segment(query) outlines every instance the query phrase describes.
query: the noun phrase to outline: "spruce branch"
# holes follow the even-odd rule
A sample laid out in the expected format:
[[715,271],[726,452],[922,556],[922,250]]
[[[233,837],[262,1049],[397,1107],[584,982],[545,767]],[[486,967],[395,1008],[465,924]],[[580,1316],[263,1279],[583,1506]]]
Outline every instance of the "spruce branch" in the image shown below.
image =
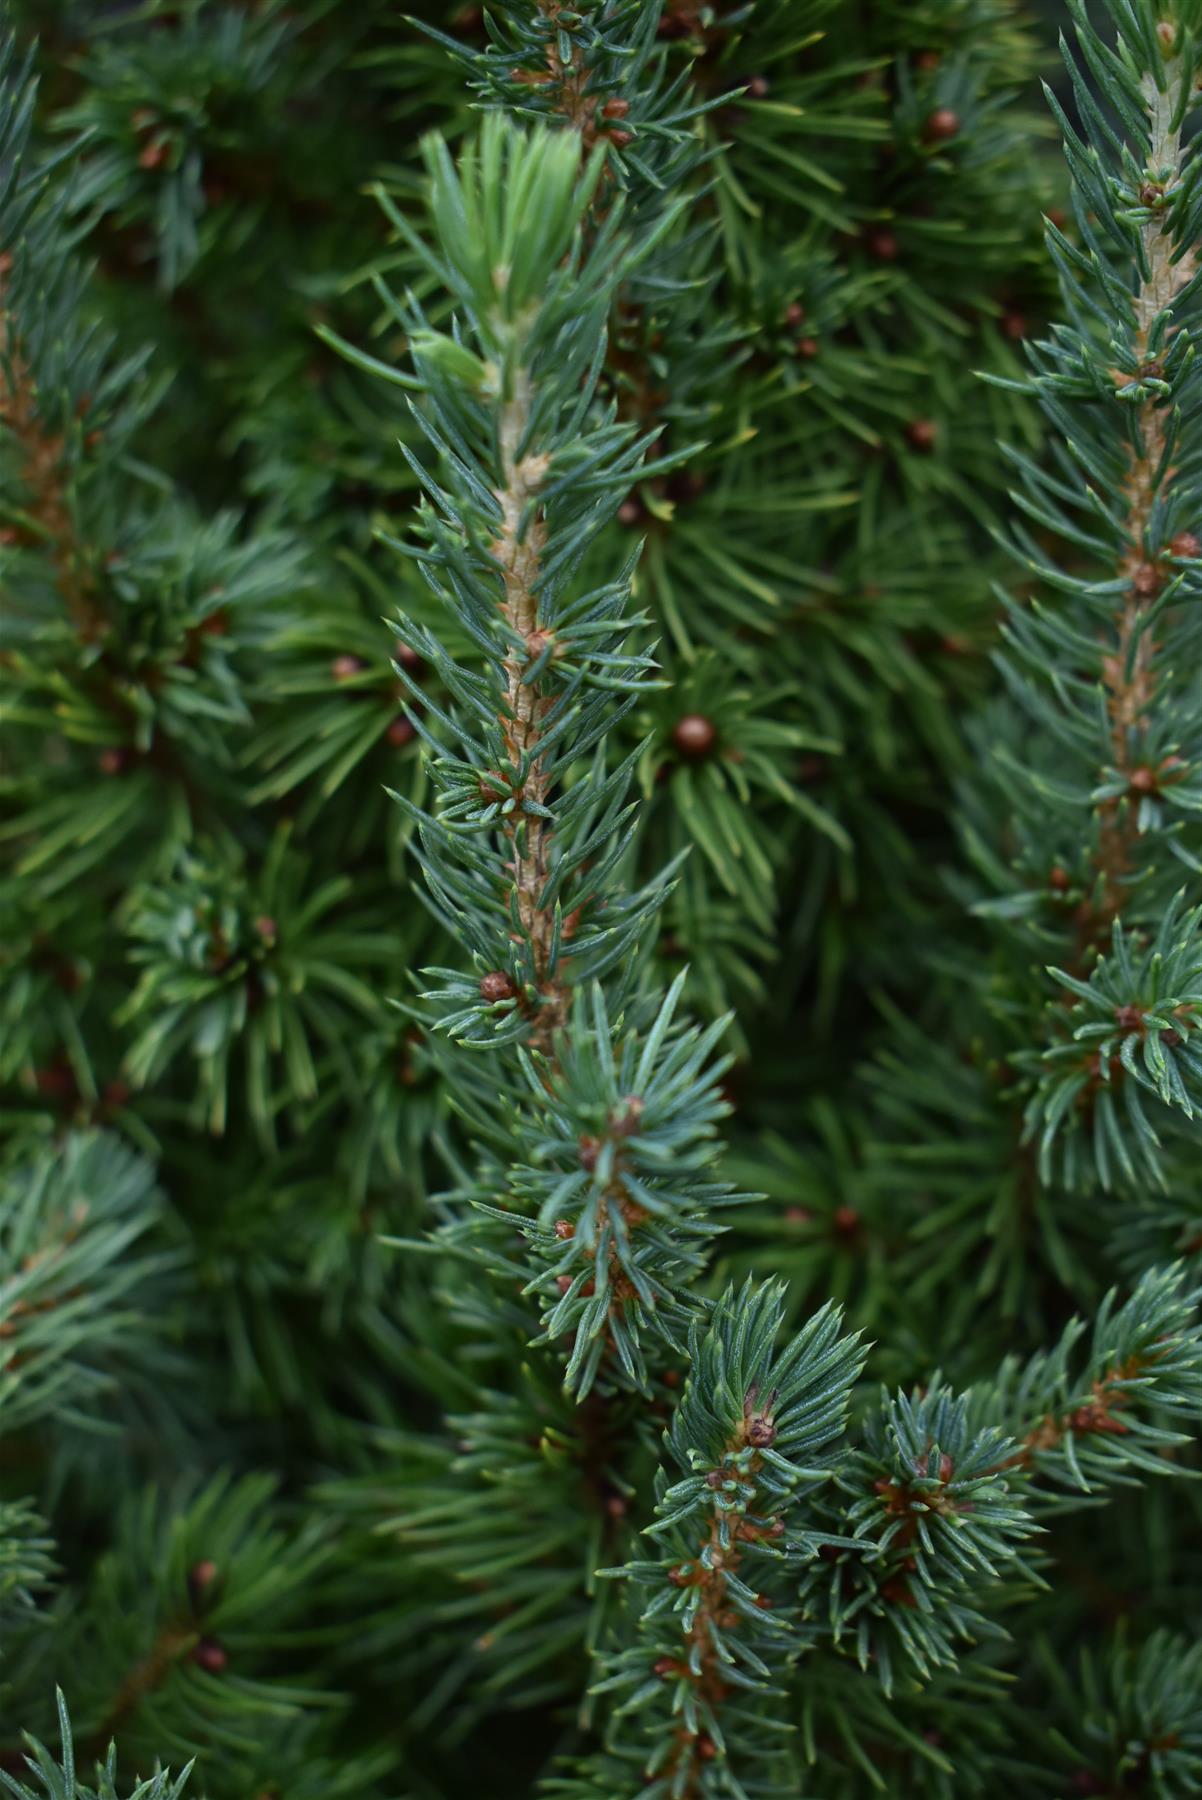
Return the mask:
[[77,1776],[76,1750],[66,1702],[60,1689],[56,1694],[61,1749],[57,1759],[33,1737],[26,1738],[26,1750],[19,1760],[28,1774],[21,1778],[0,1766],[0,1783],[13,1800],[180,1800],[190,1776],[191,1761],[175,1779],[165,1770],[118,1793],[116,1747],[109,1745],[103,1766],[97,1765],[94,1786],[85,1786]]
[[1184,546],[1162,543],[1156,525],[1171,504],[1178,428],[1167,408],[1159,355],[1172,350],[1174,304],[1197,275],[1197,245],[1180,237],[1177,227],[1186,166],[1183,134],[1194,70],[1176,49],[1179,28],[1170,17],[1155,27],[1164,56],[1162,69],[1144,71],[1139,86],[1146,110],[1148,143],[1144,181],[1137,196],[1145,215],[1139,229],[1139,278],[1133,295],[1134,331],[1118,382],[1119,395],[1130,398],[1133,412],[1128,468],[1123,480],[1125,552],[1118,572],[1125,586],[1115,628],[1114,648],[1102,664],[1111,728],[1113,769],[1129,791],[1125,806],[1120,796],[1108,796],[1101,805],[1097,855],[1103,886],[1093,905],[1092,931],[1103,930],[1122,912],[1131,871],[1132,838],[1138,813],[1134,798],[1151,774],[1139,762],[1141,739],[1156,701],[1157,644],[1152,629],[1153,606],[1174,573],[1171,560]]

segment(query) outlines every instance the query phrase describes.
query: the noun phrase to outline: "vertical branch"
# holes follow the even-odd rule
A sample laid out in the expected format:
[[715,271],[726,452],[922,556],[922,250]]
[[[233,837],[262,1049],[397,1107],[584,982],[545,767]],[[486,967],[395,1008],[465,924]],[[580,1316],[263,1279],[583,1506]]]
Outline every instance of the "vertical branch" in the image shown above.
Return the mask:
[[[490,548],[501,568],[505,595],[502,608],[509,626],[526,647],[527,658],[515,651],[506,661],[506,716],[503,722],[504,739],[515,773],[525,768],[521,794],[537,808],[546,808],[549,776],[538,753],[539,726],[553,702],[525,672],[547,647],[550,635],[539,632],[537,585],[546,538],[545,522],[539,509],[531,511],[548,464],[544,456],[519,457],[531,407],[531,386],[525,369],[517,369],[513,396],[505,403],[498,426],[503,484],[495,493],[503,514],[500,533]],[[565,1022],[566,985],[552,973],[553,918],[538,902],[549,874],[550,834],[543,813],[523,810],[505,822],[512,850],[512,869],[518,916],[530,946],[535,983],[543,1002],[534,1024],[534,1041],[545,1051],[554,1030]]]
[[28,496],[22,512],[50,550],[57,584],[71,615],[85,639],[92,640],[100,633],[101,622],[95,603],[93,583],[76,536],[67,500],[63,475],[64,437],[47,434],[38,416],[35,384],[5,304],[3,279],[11,265],[11,255],[0,256],[0,425],[11,434],[23,457],[22,477]]
[[[1116,622],[1116,644],[1103,663],[1114,765],[1136,795],[1151,788],[1155,772],[1142,770],[1136,751],[1137,737],[1147,720],[1155,692],[1157,643],[1144,627],[1146,614],[1163,588],[1166,576],[1147,540],[1154,507],[1176,472],[1164,466],[1170,445],[1168,418],[1160,397],[1152,393],[1138,407],[1125,481],[1127,547],[1119,571],[1128,581]],[[1150,217],[1141,230],[1147,270],[1134,295],[1136,380],[1159,373],[1149,351],[1153,326],[1193,276],[1196,262],[1193,250],[1176,259],[1171,207]],[[1162,198],[1180,181],[1184,158],[1180,123],[1173,122],[1180,109],[1184,76],[1178,59],[1172,59],[1163,93],[1151,75],[1144,75],[1143,88],[1150,119],[1149,179],[1139,197],[1149,206]],[[1090,936],[1105,932],[1122,911],[1134,837],[1130,800],[1123,795],[1102,803],[1098,863],[1103,885],[1100,899],[1089,911]]]

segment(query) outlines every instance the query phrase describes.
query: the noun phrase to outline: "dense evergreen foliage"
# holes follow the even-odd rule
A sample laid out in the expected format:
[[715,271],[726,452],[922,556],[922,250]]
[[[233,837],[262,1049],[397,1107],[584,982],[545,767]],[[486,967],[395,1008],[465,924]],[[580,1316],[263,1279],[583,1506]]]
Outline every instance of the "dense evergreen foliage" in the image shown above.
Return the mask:
[[1000,0],[511,0],[401,12],[380,0],[5,0],[0,66],[0,1791],[29,1800],[518,1800],[841,1800],[1202,1793],[1199,1265],[1202,1261],[1202,501],[1201,0],[1070,0],[1062,70],[1045,23]]

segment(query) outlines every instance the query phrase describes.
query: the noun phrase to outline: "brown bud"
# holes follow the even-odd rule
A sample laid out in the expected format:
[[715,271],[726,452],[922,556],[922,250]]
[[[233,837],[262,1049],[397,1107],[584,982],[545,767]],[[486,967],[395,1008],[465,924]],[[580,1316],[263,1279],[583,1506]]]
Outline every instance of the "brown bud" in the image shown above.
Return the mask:
[[803,337],[798,339],[795,347],[797,355],[806,360],[811,360],[819,354],[819,341],[812,337]]
[[161,166],[167,157],[169,148],[168,140],[162,139],[156,139],[149,143],[143,148],[138,157],[139,166],[145,170],[153,170]]
[[479,991],[482,998],[490,1004],[494,1004],[514,998],[516,989],[510,975],[502,970],[493,970],[484,975],[479,984]]
[[706,1474],[705,1479],[707,1486],[715,1490],[721,1488],[724,1484],[726,1478],[722,1472],[718,1470],[711,1470]]
[[617,149],[621,150],[628,146],[633,140],[633,133],[624,129],[618,128],[611,130],[608,134],[608,141]]
[[593,1172],[596,1168],[600,1150],[599,1140],[594,1137],[586,1136],[579,1139],[579,1160],[582,1168],[589,1173]]
[[1047,878],[1048,887],[1057,892],[1064,892],[1068,890],[1071,884],[1071,879],[1067,871],[1057,864],[1050,871]]
[[575,1234],[575,1225],[570,1221],[563,1218],[555,1222],[554,1233],[557,1239],[564,1240],[571,1239]]
[[924,454],[929,453],[935,448],[937,437],[937,428],[933,421],[923,418],[912,421],[906,428],[906,437],[912,448]]
[[771,1598],[762,1594],[756,1596],[754,1603],[758,1609],[767,1611],[773,1609],[774,1603]]
[[940,107],[931,113],[926,121],[923,134],[928,142],[946,141],[957,135],[961,128],[960,117],[949,107]]
[[841,1235],[848,1236],[856,1232],[860,1225],[860,1215],[857,1209],[847,1204],[842,1204],[836,1208],[832,1216],[832,1221],[835,1231]]
[[787,306],[785,314],[785,322],[792,329],[798,329],[806,316],[804,305],[794,300]]
[[662,1657],[656,1661],[653,1667],[654,1673],[662,1679],[666,1679],[679,1671],[679,1665],[675,1660],[669,1657]]
[[1174,536],[1168,547],[1173,556],[1185,559],[1196,559],[1202,555],[1202,542],[1192,531],[1183,531]]
[[1130,788],[1138,793],[1147,794],[1155,791],[1157,784],[1156,772],[1146,765],[1141,765],[1132,770],[1129,779]]
[[1156,26],[1156,33],[1162,49],[1166,54],[1172,54],[1177,46],[1177,28],[1174,22],[1167,20],[1160,20]]
[[641,503],[634,497],[623,500],[617,511],[617,518],[620,523],[627,526],[632,526],[638,523],[643,515],[643,509]]
[[1143,597],[1151,597],[1156,595],[1163,585],[1163,577],[1154,564],[1142,563],[1134,571],[1132,577],[1132,586],[1135,592]]
[[609,1123],[611,1131],[618,1137],[628,1137],[637,1133],[640,1122],[645,1110],[645,1105],[641,1097],[637,1095],[626,1096],[610,1116]]
[[926,50],[917,53],[914,58],[915,68],[925,72],[930,72],[939,67],[941,60],[940,52],[932,50]]
[[123,772],[127,763],[127,753],[123,748],[110,747],[102,751],[98,758],[98,766],[102,775],[115,776]]
[[1143,1013],[1138,1007],[1128,1004],[1124,1004],[1115,1008],[1115,1021],[1121,1031],[1130,1032],[1139,1030],[1143,1024]]
[[755,1416],[749,1422],[747,1428],[747,1439],[752,1446],[758,1449],[770,1447],[775,1439],[776,1433],[774,1423],[769,1417]]
[[711,720],[700,714],[687,714],[678,721],[672,732],[672,742],[679,755],[690,761],[701,761],[710,755],[717,741],[717,731]]
[[607,119],[625,118],[630,110],[630,102],[620,97],[613,97],[604,104],[601,110],[602,116]]
[[102,1092],[102,1103],[106,1108],[117,1109],[127,1106],[133,1094],[129,1084],[121,1080],[113,1080],[106,1083]]
[[712,1760],[718,1755],[717,1748],[714,1742],[708,1735],[703,1733],[696,1739],[696,1753],[703,1760]]
[[1016,310],[1010,310],[1003,315],[1001,321],[1001,328],[1005,336],[1014,341],[1022,340],[1027,334],[1027,322],[1023,314]]
[[189,1572],[188,1584],[194,1606],[198,1606],[216,1578],[218,1571],[216,1563],[208,1558],[196,1563]]
[[364,664],[358,656],[351,654],[342,654],[335,658],[330,665],[330,673],[337,682],[344,682],[352,678],[363,670]]
[[605,1509],[610,1518],[619,1519],[627,1515],[628,1508],[627,1501],[620,1495],[612,1494],[607,1497],[605,1503]]
[[426,669],[426,665],[422,657],[410,646],[403,644],[398,647],[397,660],[403,669],[416,679],[420,679]]
[[392,720],[388,727],[386,735],[390,745],[395,748],[404,748],[416,739],[417,733],[416,728],[410,719],[405,716]]
[[560,1293],[565,1294],[571,1287],[573,1278],[565,1273],[561,1274],[556,1277],[556,1285]]
[[751,78],[746,84],[746,97],[753,99],[763,99],[770,91],[770,84],[765,77],[758,75]]
[[880,261],[894,261],[899,255],[899,245],[896,236],[888,229],[880,229],[869,234],[866,240],[866,247],[870,255]]
[[278,933],[278,927],[275,918],[269,915],[261,915],[254,920],[254,930],[264,942],[270,945],[275,943]]
[[674,1389],[679,1386],[680,1380],[680,1375],[678,1371],[674,1369],[670,1369],[665,1371],[662,1377],[663,1384],[669,1388]]
[[201,1668],[210,1674],[220,1674],[226,1669],[229,1660],[227,1652],[217,1640],[210,1638],[204,1638],[197,1643],[192,1652],[192,1660]]

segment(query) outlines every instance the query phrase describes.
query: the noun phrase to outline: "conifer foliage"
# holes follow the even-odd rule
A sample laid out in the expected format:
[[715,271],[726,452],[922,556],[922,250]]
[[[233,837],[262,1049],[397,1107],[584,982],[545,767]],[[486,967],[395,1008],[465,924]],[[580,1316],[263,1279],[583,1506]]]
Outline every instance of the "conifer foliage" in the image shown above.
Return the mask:
[[[1198,1462],[1202,959],[1202,373],[1201,18],[1197,0],[1073,0],[1062,80],[1034,22],[995,0],[851,8],[845,0],[507,0],[402,18],[384,3],[8,4],[0,81],[0,1789],[20,1800],[448,1800],[477,1791],[583,1800],[812,1800],[1202,1792]],[[1042,65],[1064,169],[1026,111]]]

